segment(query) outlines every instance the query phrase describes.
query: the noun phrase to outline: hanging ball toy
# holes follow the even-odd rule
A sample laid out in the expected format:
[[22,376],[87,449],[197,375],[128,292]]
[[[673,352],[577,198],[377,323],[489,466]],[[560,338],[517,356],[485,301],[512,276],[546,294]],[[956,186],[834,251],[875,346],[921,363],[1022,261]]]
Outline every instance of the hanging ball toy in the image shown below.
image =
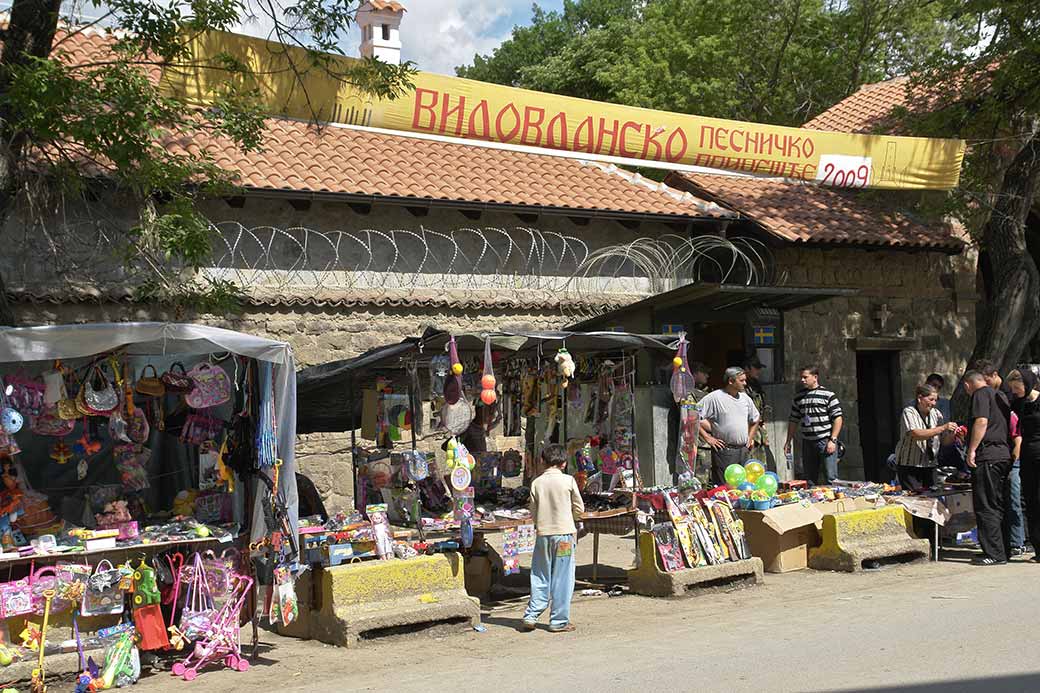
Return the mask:
[[463,372],[463,365],[460,363],[454,363],[451,367],[452,373],[455,375],[461,375]]
[[493,390],[496,386],[497,382],[495,376],[491,374],[486,374],[482,377],[481,382],[482,388],[485,390]]
[[673,359],[673,366],[677,368],[681,367],[683,365],[683,361],[681,357],[677,356]]
[[482,402],[486,405],[490,406],[494,404],[497,400],[497,392],[493,389],[484,389],[481,393],[480,397]]

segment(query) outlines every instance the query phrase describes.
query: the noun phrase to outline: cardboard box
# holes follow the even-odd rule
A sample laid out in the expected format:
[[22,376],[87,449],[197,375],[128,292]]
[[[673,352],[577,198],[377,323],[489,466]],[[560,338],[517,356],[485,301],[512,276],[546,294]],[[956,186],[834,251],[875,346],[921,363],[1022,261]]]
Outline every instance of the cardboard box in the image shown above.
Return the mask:
[[803,506],[799,504],[791,504],[764,511],[743,510],[736,512],[743,523],[752,555],[762,559],[765,572],[782,573],[808,568],[808,549],[817,538],[816,523],[822,521],[822,516],[816,505]]

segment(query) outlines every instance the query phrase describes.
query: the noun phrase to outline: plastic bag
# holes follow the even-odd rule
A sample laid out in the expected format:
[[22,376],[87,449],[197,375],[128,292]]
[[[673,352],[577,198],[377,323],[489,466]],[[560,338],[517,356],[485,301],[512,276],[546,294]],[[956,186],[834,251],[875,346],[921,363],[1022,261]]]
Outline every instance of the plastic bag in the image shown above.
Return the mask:
[[118,588],[122,575],[121,571],[113,567],[110,561],[104,559],[98,563],[93,574],[87,579],[87,586],[83,596],[80,608],[80,613],[85,616],[111,615],[123,613],[124,609],[124,599],[123,592]]
[[140,677],[140,659],[138,649],[135,645],[135,639],[136,631],[131,624],[126,623],[100,630],[98,636],[104,648],[103,664],[100,671],[101,690],[105,690],[115,687],[123,687],[136,683]]
[[185,566],[181,568],[182,573],[190,568],[191,577],[185,594],[185,601],[179,624],[179,631],[189,640],[196,640],[209,630],[216,612],[213,596],[210,588],[201,554],[195,553],[191,566]]

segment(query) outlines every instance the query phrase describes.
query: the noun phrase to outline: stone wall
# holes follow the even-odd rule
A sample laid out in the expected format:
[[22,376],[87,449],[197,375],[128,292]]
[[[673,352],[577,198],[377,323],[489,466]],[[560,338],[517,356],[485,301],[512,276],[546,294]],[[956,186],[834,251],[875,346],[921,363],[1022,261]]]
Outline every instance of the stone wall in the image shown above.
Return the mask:
[[841,473],[856,478],[864,472],[860,436],[870,434],[870,423],[860,426],[857,410],[858,400],[856,362],[857,350],[882,349],[899,351],[901,402],[912,400],[914,387],[933,371],[944,374],[948,382],[944,396],[949,397],[974,345],[974,315],[976,300],[974,255],[969,253],[953,256],[939,253],[831,248],[824,249],[788,247],[777,252],[778,269],[787,273],[787,283],[794,286],[856,289],[856,296],[836,298],[784,313],[785,380],[796,382],[800,365],[816,362],[821,370],[821,381],[839,395],[845,412],[847,456]]

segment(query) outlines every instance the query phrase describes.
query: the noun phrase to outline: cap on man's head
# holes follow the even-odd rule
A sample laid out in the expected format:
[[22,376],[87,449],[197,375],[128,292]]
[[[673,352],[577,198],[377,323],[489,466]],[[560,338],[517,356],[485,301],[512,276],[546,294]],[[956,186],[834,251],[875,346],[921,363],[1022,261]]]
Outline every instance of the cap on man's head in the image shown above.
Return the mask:
[[690,374],[700,372],[710,376],[711,370],[706,364],[702,362],[696,361],[690,363]]
[[745,364],[745,368],[765,368],[767,367],[756,355],[749,357]]

